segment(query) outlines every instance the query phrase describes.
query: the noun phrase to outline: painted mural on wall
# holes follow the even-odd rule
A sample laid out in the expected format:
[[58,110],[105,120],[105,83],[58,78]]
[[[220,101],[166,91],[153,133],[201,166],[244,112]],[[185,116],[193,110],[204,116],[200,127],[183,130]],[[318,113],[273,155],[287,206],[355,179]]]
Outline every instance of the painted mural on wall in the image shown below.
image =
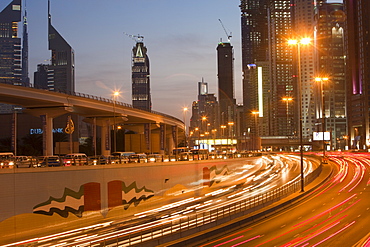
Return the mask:
[[[52,214],[57,214],[66,219],[70,213],[75,215],[81,219],[83,212],[92,211],[102,211],[101,200],[102,202],[101,193],[101,188],[100,183],[91,182],[82,185],[78,191],[74,191],[68,188],[64,189],[63,196],[59,198],[51,197],[46,201],[34,206],[33,213],[51,216]],[[138,206],[142,200],[144,201],[154,196],[154,191],[146,188],[147,187],[138,188],[135,181],[127,186],[123,181],[108,181],[108,205],[109,209],[123,205],[126,211],[131,205]]]
[[55,233],[68,229],[72,229],[108,220],[113,220],[125,217],[129,217],[139,212],[149,210],[193,196],[199,196],[217,189],[232,182],[233,174],[244,166],[232,160],[218,162],[212,161],[183,163],[133,165],[98,167],[59,167],[46,170],[37,169],[31,170],[16,170],[12,173],[0,173],[0,187],[8,189],[0,191],[0,231],[2,235],[0,239],[0,245]]
[[211,187],[213,184],[221,182],[223,177],[228,175],[229,174],[229,170],[227,166],[227,164],[220,169],[217,169],[217,166],[213,166],[209,168],[208,167],[204,167],[203,170],[203,174],[204,186],[206,186]]

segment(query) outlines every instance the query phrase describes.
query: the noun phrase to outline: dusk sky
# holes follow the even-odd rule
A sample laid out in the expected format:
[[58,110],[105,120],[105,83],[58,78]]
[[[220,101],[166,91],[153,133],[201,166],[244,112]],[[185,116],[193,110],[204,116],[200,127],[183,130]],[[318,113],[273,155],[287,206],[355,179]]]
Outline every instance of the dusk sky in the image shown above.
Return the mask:
[[[226,41],[227,37],[218,19],[221,19],[228,32],[233,32],[231,42],[234,48],[234,70],[235,96],[237,103],[242,103],[241,87],[241,49],[239,0],[190,0],[184,1],[164,0],[51,0],[51,6],[52,24],[73,48],[75,52],[76,76],[76,92],[80,92],[103,97],[110,98],[115,88],[121,91],[120,101],[131,104],[131,51],[136,42],[123,33],[144,35],[144,43],[147,48],[150,60],[151,90],[153,110],[168,114],[183,119],[182,108],[186,106],[190,107],[192,102],[197,99],[197,83],[203,79],[209,84],[209,93],[217,93],[217,58],[216,47],[221,38]],[[47,40],[47,0],[27,0],[26,4],[28,19],[29,47],[29,75],[33,84],[33,74],[39,63],[49,63],[50,55]],[[0,11],[12,1],[8,0],[0,0]],[[189,119],[191,112],[189,111],[186,118]]]
[[[123,33],[144,35],[144,43],[147,48],[150,61],[151,89],[153,110],[171,115],[183,119],[182,107],[190,107],[193,101],[197,99],[197,83],[203,79],[209,83],[209,93],[217,93],[217,59],[216,47],[221,38],[226,41],[227,37],[218,19],[221,19],[225,26],[233,35],[231,42],[234,47],[235,61],[235,94],[238,103],[241,103],[240,18],[239,0],[189,0],[185,1],[163,0],[104,0],[51,0],[51,8],[52,24],[64,38],[73,48],[75,52],[76,76],[76,92],[80,92],[103,97],[110,98],[113,90],[118,88],[121,92],[120,101],[131,104],[131,54],[135,41]],[[47,39],[47,0],[28,0],[26,4],[28,19],[29,47],[29,75],[33,84],[33,74],[39,63],[49,63],[50,55]],[[0,11],[12,1],[8,0],[0,0]],[[188,111],[187,120],[192,115]]]

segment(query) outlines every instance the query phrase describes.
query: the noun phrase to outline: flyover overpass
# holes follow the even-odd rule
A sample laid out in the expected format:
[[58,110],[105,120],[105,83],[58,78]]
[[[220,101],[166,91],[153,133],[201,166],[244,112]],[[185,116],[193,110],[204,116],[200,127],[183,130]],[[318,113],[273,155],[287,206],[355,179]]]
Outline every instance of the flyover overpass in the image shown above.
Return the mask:
[[107,140],[101,142],[102,150],[102,154],[106,155],[110,154],[110,145],[107,143],[110,138],[110,127],[115,124],[124,123],[125,128],[137,131],[151,133],[152,130],[159,130],[161,134],[161,145],[166,145],[162,143],[170,143],[169,146],[176,146],[178,137],[182,137],[185,127],[184,123],[180,120],[172,116],[153,111],[147,111],[134,108],[130,105],[125,103],[104,98],[81,93],[70,93],[54,92],[40,89],[10,85],[0,83],[0,103],[3,103],[22,106],[26,109],[23,112],[36,116],[40,116],[43,122],[44,134],[43,133],[44,147],[44,155],[53,155],[53,137],[52,133],[53,125],[53,118],[68,113],[74,113],[85,117],[87,121],[102,126],[101,131],[102,140]]

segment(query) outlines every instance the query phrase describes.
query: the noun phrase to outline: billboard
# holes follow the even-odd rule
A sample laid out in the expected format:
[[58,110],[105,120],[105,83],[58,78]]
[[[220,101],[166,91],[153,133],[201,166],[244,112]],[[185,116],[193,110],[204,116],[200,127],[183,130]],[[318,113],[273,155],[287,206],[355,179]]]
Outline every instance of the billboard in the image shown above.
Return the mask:
[[313,132],[313,141],[323,141],[323,135],[324,136],[324,140],[326,141],[330,141],[330,132],[324,132],[324,135],[323,134],[323,132]]

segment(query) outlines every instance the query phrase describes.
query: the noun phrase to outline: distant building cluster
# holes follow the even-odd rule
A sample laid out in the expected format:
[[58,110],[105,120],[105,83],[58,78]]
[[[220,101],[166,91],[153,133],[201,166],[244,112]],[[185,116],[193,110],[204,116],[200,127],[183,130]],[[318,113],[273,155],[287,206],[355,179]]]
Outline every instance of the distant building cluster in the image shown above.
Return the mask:
[[[293,151],[299,149],[302,144],[305,150],[370,149],[369,118],[370,114],[369,79],[369,34],[370,2],[363,0],[354,1],[346,0],[342,3],[329,3],[325,0],[312,1],[298,0],[241,0],[242,77],[242,105],[237,105],[234,98],[233,63],[233,48],[230,42],[220,42],[217,47],[218,79],[218,102],[214,94],[208,94],[208,85],[202,81],[199,85],[198,100],[193,102],[189,132],[191,144],[199,148],[206,148],[231,152],[238,150],[280,150]],[[302,143],[298,139],[302,135]]]
[[[22,13],[22,0],[13,0],[0,14],[0,47],[1,53],[0,68],[0,83],[5,83],[20,86],[31,87],[28,70],[28,31],[27,14],[26,10]],[[52,24],[50,8],[50,1],[48,1],[48,47],[51,52],[51,56],[48,63],[37,65],[37,69],[34,73],[33,87],[40,89],[70,93],[75,93],[75,71],[74,50]],[[147,53],[147,49],[144,45],[142,35],[136,40],[137,42],[133,49],[132,80],[132,102],[134,107],[145,110],[151,110],[150,82],[149,59]],[[14,106],[1,104],[0,113],[12,113]],[[22,20],[23,14],[23,35],[22,40],[18,35],[18,25]]]
[[[18,24],[22,19],[22,0],[13,0],[0,14],[0,47],[1,53],[0,68],[0,82],[20,86],[31,87],[28,69],[28,33],[27,12],[24,10],[23,19],[23,32],[22,43],[20,37],[18,37]],[[50,0],[48,3],[48,43],[51,54],[50,64],[38,64],[37,70],[34,74],[34,80],[33,85],[35,88],[44,89],[52,91],[74,92],[75,88],[75,75],[74,52],[72,48],[58,32],[53,26],[51,22],[50,5]],[[13,111],[14,106],[2,104],[0,107],[0,113],[8,113]]]

